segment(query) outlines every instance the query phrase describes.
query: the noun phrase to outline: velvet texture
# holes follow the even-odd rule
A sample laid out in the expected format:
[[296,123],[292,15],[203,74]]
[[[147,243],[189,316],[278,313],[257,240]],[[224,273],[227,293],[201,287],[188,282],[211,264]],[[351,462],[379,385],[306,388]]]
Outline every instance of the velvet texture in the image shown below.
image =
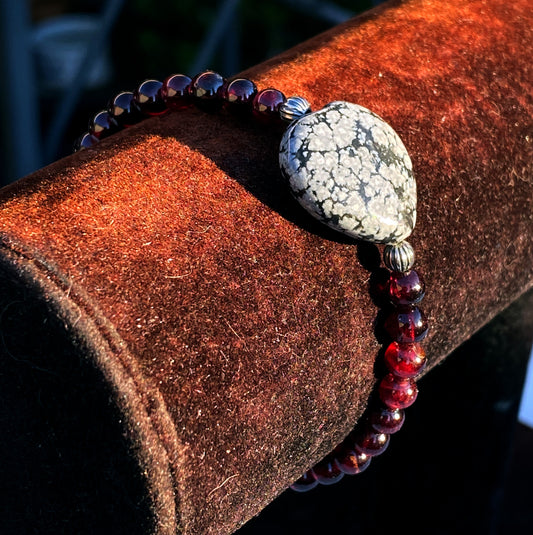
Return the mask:
[[[321,228],[296,205],[279,175],[276,154],[281,132],[233,117],[186,110],[146,121],[44,169],[2,190],[0,220],[3,268],[28,288],[25,299],[42,301],[77,344],[79,359],[92,362],[103,375],[121,416],[149,498],[154,533],[229,534],[253,516],[346,435],[362,414],[375,384],[374,363],[381,347],[374,330],[378,310],[369,290],[369,282],[380,275],[378,247],[346,241]],[[390,123],[403,140],[413,160],[419,193],[418,222],[411,241],[429,290],[423,306],[432,324],[425,347],[433,367],[533,284],[533,200],[531,31],[533,20],[529,0],[415,1],[382,6],[244,73],[262,88],[270,86],[307,97],[315,110],[332,100],[348,100],[368,107]]]

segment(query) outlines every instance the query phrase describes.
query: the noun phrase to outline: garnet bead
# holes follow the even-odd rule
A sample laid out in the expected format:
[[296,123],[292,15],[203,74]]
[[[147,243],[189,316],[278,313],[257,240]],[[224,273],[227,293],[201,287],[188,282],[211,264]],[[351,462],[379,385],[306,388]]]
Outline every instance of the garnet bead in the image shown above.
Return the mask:
[[168,109],[160,94],[160,90],[163,84],[157,80],[146,80],[140,84],[134,93],[134,102],[139,109],[144,115],[151,116],[157,116],[166,113]]
[[381,433],[392,434],[398,432],[401,428],[405,419],[405,412],[400,408],[392,409],[384,406],[380,408],[372,410],[369,416],[369,422],[373,429]]
[[416,271],[412,270],[407,273],[395,272],[391,273],[389,281],[389,294],[391,302],[396,305],[406,305],[419,303],[423,298],[425,294],[425,284],[421,276]]
[[257,86],[250,80],[242,78],[238,78],[225,83],[221,89],[222,95],[228,109],[236,113],[243,113],[245,114],[251,112],[253,100],[258,91]]
[[362,472],[370,465],[371,457],[366,454],[349,447],[343,443],[335,452],[335,463],[342,472],[348,475],[354,475]]
[[391,372],[400,377],[415,377],[422,372],[426,364],[426,359],[425,352],[419,343],[404,343],[392,342],[385,352],[384,358],[387,366]]
[[109,112],[105,110],[99,112],[90,120],[89,125],[89,133],[99,139],[105,138],[119,130],[117,123],[114,120]]
[[109,112],[120,127],[129,127],[139,122],[144,118],[134,101],[134,94],[131,92],[121,92],[114,97],[109,104],[108,109]]
[[388,407],[392,409],[403,409],[408,407],[413,404],[417,397],[418,393],[417,387],[413,379],[409,378],[399,378],[390,373],[381,380],[379,387],[379,395],[382,402]]
[[333,456],[329,455],[321,461],[315,466],[313,467],[313,471],[319,483],[323,485],[331,485],[341,480],[344,474],[337,465]]
[[291,489],[298,492],[305,492],[311,490],[316,487],[319,483],[315,474],[313,470],[309,470],[302,476],[290,486]]
[[182,74],[175,74],[165,79],[160,91],[161,96],[168,108],[175,109],[182,109],[186,107],[190,104],[190,99],[189,88],[192,81],[190,77]]
[[428,330],[428,322],[423,312],[417,306],[401,306],[385,320],[384,328],[393,340],[401,343],[418,342],[426,337]]
[[192,96],[196,105],[202,110],[212,112],[217,111],[223,106],[223,101],[220,94],[221,88],[224,83],[224,78],[219,74],[213,71],[204,71],[193,78],[189,88],[190,95]]
[[387,449],[389,442],[389,435],[375,430],[370,427],[368,427],[359,431],[354,435],[353,442],[355,450],[370,456],[376,456],[382,453]]
[[89,133],[84,133],[75,141],[74,146],[74,151],[78,151],[84,149],[89,148],[95,145],[99,142],[99,139]]
[[283,93],[276,89],[268,88],[258,92],[253,101],[253,108],[254,116],[263,122],[271,124],[278,124],[282,122],[279,112],[279,108],[286,99]]

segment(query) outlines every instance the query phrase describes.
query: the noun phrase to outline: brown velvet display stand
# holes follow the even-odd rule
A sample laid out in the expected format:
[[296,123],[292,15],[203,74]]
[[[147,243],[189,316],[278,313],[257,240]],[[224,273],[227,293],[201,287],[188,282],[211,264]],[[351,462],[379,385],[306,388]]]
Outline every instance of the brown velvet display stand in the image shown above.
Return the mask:
[[[276,166],[280,132],[224,114],[212,115],[192,109],[148,120],[35,173],[1,191],[0,400],[3,533],[86,533],[229,534],[260,512],[296,478],[343,439],[363,413],[376,383],[375,362],[381,347],[373,328],[379,311],[368,288],[380,271],[379,247],[349,242],[321,228],[293,202]],[[359,103],[380,115],[400,134],[412,158],[419,191],[418,222],[411,239],[429,291],[423,305],[432,325],[425,345],[431,369],[528,290],[533,283],[532,12],[529,0],[415,0],[384,5],[244,73],[262,88],[272,86],[307,98],[315,110],[333,99]],[[530,307],[523,307],[518,321],[523,333],[532,325]]]

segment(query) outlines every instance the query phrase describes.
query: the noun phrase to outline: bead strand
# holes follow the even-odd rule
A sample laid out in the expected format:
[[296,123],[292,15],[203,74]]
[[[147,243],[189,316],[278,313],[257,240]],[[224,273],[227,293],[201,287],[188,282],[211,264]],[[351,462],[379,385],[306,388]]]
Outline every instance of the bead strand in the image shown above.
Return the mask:
[[294,490],[300,492],[311,490],[319,484],[330,485],[340,480],[345,475],[353,475],[363,472],[370,465],[371,459],[383,453],[388,447],[391,435],[399,431],[405,420],[405,409],[413,404],[416,399],[418,392],[415,380],[424,370],[426,363],[425,353],[419,342],[428,334],[428,324],[424,314],[416,305],[422,300],[425,294],[425,284],[419,273],[412,269],[414,262],[414,255],[411,246],[406,242],[396,245],[388,245],[384,252],[384,262],[391,271],[386,288],[389,300],[395,309],[385,322],[385,328],[391,339],[384,355],[384,362],[389,372],[378,383],[379,402],[374,406],[370,406],[363,418],[362,424],[356,427],[334,451],[308,471],[290,487]]
[[[372,459],[385,451],[389,444],[390,436],[400,430],[405,420],[405,409],[414,403],[418,394],[416,379],[422,372],[426,364],[426,355],[420,343],[428,333],[428,319],[418,306],[425,294],[425,284],[419,273],[412,269],[414,264],[414,251],[407,241],[385,245],[382,259],[390,272],[386,288],[393,310],[383,324],[391,340],[384,353],[384,363],[388,371],[379,381],[377,392],[379,400],[371,403],[361,422],[335,450],[310,469],[290,487],[297,492],[308,491],[320,484],[328,486],[339,481],[346,475],[355,475],[367,469]],[[99,111],[90,121],[88,131],[77,140],[75,150],[92,147],[101,140],[122,129],[135,125],[144,119],[193,106],[208,112],[226,111],[236,115],[252,117],[262,124],[273,125],[292,122],[311,112],[309,104],[304,98],[297,96],[286,98],[282,92],[274,88],[258,89],[254,82],[245,78],[225,79],[215,71],[204,71],[191,78],[183,74],[173,74],[161,82],[157,80],[145,80],[132,92],[121,92],[111,100],[106,110]]]
[[209,70],[200,73],[191,78],[183,74],[174,74],[166,78],[163,82],[151,79],[143,81],[133,92],[124,91],[116,95],[109,103],[107,109],[100,111],[90,120],[88,130],[77,139],[74,146],[75,151],[91,147],[118,131],[132,126],[146,118],[163,115],[171,111],[187,108],[193,105],[204,111],[215,112],[223,109],[236,115],[250,115],[263,124],[274,125],[288,122],[310,111],[309,103],[300,97],[294,97],[284,106],[287,100],[282,92],[273,88],[267,88],[259,91],[254,82],[245,78],[225,79],[218,73]]

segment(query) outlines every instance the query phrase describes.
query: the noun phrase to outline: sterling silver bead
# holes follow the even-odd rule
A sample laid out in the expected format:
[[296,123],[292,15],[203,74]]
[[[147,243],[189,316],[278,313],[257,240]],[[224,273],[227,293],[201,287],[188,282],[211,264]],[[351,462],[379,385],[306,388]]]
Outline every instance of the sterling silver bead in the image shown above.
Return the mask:
[[304,98],[299,96],[291,96],[280,106],[279,111],[281,119],[289,123],[305,115],[311,111],[310,103]]
[[383,253],[383,259],[386,266],[392,271],[403,272],[407,272],[412,269],[415,260],[415,256],[413,248],[406,240],[398,244],[387,244]]

